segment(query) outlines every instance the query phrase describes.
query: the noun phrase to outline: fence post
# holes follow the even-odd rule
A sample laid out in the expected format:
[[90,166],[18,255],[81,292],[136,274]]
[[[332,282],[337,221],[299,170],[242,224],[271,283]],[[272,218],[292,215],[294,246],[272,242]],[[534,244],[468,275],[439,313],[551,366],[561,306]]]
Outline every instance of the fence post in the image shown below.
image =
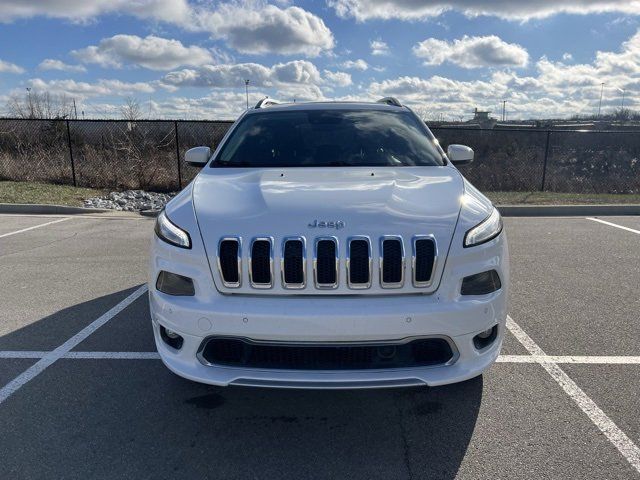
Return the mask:
[[547,165],[549,153],[550,145],[550,140],[551,130],[547,130],[546,142],[544,159],[542,176],[541,191],[545,190],[546,183],[546,179]]
[[178,182],[179,190],[183,189],[182,188],[181,168],[180,153],[179,147],[178,126],[178,122],[174,121],[175,140],[176,146],[177,171],[178,173]]
[[69,120],[67,118],[66,121],[67,137],[68,143],[69,153],[71,165],[72,173],[73,186],[76,187],[77,185],[75,167],[73,155],[72,144],[71,140]]

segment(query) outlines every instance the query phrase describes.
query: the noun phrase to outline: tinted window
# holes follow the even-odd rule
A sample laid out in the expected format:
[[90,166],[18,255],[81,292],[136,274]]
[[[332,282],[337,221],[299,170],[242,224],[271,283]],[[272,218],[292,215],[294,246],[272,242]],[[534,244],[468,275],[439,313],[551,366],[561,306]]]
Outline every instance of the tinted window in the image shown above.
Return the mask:
[[306,111],[272,112],[247,115],[235,129],[212,164],[213,167],[302,167],[335,166],[429,166],[444,164],[442,157],[425,128],[414,115],[406,111],[397,112],[374,110],[310,110]]

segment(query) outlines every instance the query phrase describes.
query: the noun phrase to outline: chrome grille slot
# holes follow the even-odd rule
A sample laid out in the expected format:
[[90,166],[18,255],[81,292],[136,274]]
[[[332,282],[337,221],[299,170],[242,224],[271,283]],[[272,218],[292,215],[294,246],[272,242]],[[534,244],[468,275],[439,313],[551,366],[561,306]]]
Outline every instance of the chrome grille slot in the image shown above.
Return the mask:
[[347,278],[349,288],[356,289],[362,289],[371,287],[371,251],[369,239],[366,237],[353,237],[348,240],[347,263]]
[[301,237],[290,237],[284,239],[282,249],[281,270],[283,287],[290,289],[300,289],[305,287],[306,281],[306,267],[305,240]]
[[320,289],[333,289],[338,287],[338,246],[337,239],[333,237],[320,237],[316,239],[314,264],[315,280],[316,287]]
[[380,270],[381,284],[382,288],[399,288],[403,286],[404,282],[404,264],[405,258],[402,237],[386,236],[381,238],[380,257]]
[[249,259],[249,273],[251,285],[255,288],[271,288],[273,284],[272,278],[273,262],[272,239],[268,237],[260,237],[253,239],[251,246],[251,255]]
[[436,264],[437,257],[436,242],[432,235],[420,235],[413,238],[413,285],[416,287],[426,287],[431,285]]
[[241,286],[241,243],[239,238],[235,237],[225,237],[220,240],[218,248],[218,268],[223,281],[224,286],[228,288],[237,288]]

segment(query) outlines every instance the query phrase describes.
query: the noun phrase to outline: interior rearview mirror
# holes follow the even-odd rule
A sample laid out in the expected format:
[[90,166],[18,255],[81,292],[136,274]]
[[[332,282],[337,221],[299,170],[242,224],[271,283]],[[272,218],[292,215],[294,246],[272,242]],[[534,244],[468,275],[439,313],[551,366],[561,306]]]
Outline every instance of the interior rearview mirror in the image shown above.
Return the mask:
[[450,144],[447,149],[447,155],[450,161],[455,165],[464,165],[469,163],[473,161],[474,155],[474,151],[469,147],[464,145],[456,144]]
[[204,146],[192,148],[185,153],[185,160],[187,164],[197,167],[204,167],[208,161],[211,155],[211,148]]

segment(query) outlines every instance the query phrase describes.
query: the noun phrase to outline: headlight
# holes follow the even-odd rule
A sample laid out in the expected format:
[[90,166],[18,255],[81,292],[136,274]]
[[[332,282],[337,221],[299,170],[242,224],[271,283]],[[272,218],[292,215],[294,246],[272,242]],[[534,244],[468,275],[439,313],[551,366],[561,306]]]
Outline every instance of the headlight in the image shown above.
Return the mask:
[[501,233],[503,226],[501,217],[497,209],[494,206],[493,210],[489,216],[479,224],[471,229],[465,234],[464,245],[465,248],[481,244],[490,241]]
[[191,241],[188,233],[178,227],[169,220],[164,211],[162,211],[157,218],[155,226],[155,233],[159,238],[168,243],[178,247],[190,249],[191,247]]

